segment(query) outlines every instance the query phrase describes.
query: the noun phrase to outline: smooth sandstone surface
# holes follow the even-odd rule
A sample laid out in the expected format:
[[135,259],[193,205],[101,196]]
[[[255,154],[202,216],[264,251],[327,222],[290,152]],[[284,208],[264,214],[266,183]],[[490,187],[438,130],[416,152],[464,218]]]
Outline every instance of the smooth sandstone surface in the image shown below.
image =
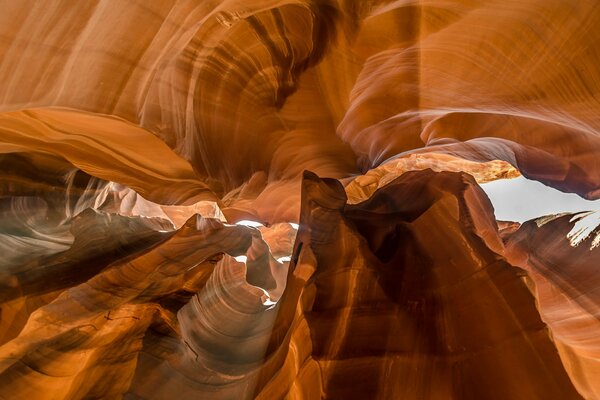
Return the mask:
[[4,399],[489,399],[600,399],[600,216],[596,213],[552,215],[523,223],[496,221],[491,203],[478,184],[522,176],[591,199],[600,199],[600,5],[597,1],[533,0],[90,0],[0,0],[0,396]]

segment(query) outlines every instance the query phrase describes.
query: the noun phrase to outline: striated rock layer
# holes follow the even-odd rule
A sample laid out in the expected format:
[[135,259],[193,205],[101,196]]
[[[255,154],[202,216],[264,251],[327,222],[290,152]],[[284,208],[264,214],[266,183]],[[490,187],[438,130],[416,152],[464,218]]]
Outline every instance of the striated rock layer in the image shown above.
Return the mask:
[[600,399],[600,216],[596,213],[550,215],[524,224],[495,220],[493,207],[478,184],[521,176],[594,200],[600,198],[600,9],[597,1],[533,0],[294,0],[22,1],[0,0],[0,398],[5,399],[355,399]]

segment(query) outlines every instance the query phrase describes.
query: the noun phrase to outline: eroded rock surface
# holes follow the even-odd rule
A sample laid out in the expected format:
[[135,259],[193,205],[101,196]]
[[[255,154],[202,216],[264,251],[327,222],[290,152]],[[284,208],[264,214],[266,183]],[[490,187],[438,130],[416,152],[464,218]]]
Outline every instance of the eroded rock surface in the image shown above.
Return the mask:
[[294,0],[20,1],[0,1],[0,399],[252,399],[380,398],[385,399],[600,399],[600,235],[598,214],[552,215],[523,223],[495,220],[492,206],[478,184],[521,175],[590,199],[600,199],[600,27],[600,9],[596,1],[524,0]]

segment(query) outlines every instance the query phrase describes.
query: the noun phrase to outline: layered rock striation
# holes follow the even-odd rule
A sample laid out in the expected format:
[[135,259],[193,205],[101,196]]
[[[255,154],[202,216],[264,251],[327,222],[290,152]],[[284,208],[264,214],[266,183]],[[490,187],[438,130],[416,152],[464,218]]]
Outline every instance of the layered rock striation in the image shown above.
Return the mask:
[[600,71],[600,9],[596,1],[488,0],[285,0],[136,1],[0,0],[0,399],[255,399],[560,399],[600,399],[600,233],[598,213],[550,215],[521,224],[495,220],[493,206],[478,184],[522,176],[592,200],[600,198]]

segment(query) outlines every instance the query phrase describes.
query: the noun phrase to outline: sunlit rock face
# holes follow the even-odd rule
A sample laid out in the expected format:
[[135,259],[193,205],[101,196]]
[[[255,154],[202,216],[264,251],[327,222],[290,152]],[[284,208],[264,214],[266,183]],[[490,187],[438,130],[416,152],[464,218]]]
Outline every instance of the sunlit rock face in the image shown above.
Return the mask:
[[480,185],[521,176],[593,201],[600,198],[600,9],[596,1],[533,0],[503,1],[424,0],[408,1],[299,0],[15,1],[0,1],[0,398],[6,399],[372,399],[600,399],[600,218],[598,212],[557,213],[529,220],[496,220],[492,203]]

